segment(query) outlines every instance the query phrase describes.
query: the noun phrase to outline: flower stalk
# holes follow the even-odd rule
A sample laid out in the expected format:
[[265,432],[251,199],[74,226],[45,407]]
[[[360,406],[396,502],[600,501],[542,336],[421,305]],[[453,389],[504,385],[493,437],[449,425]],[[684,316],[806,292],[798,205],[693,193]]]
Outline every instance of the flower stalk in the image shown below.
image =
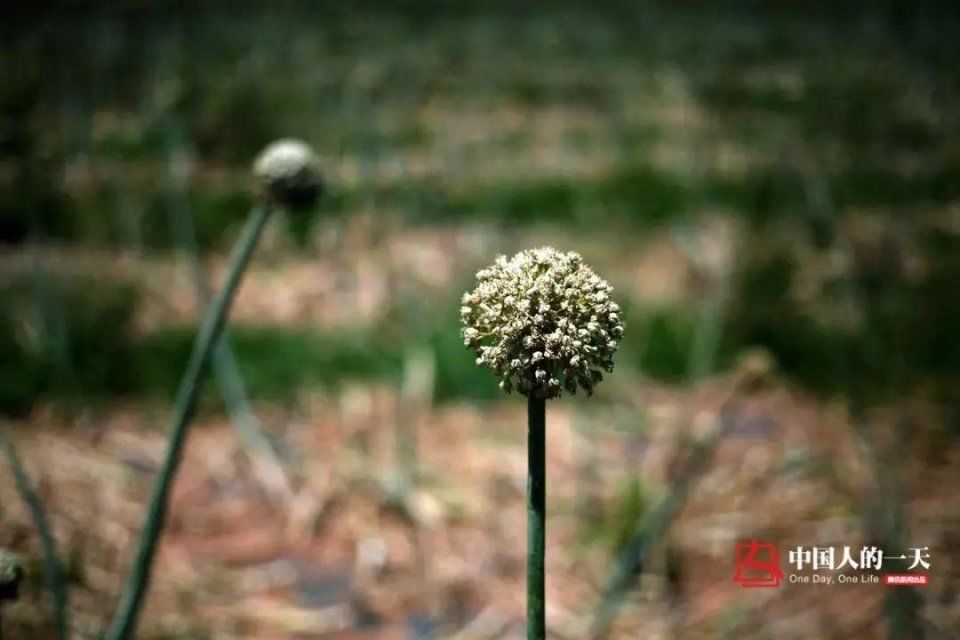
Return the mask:
[[106,640],[126,640],[135,634],[139,613],[149,588],[154,558],[165,520],[170,491],[182,458],[182,452],[200,394],[202,381],[220,341],[232,303],[244,273],[271,212],[279,207],[295,210],[312,206],[319,196],[322,186],[317,159],[308,145],[298,140],[287,139],[271,143],[256,159],[253,172],[257,183],[259,202],[251,211],[244,229],[231,258],[224,286],[210,307],[196,340],[176,397],[174,419],[164,459],[153,488],[136,556],[122,595],[118,612],[106,634]]
[[550,247],[521,252],[509,259],[501,255],[492,266],[477,272],[477,288],[463,296],[460,311],[464,327],[461,333],[465,346],[475,351],[477,364],[489,366],[501,378],[500,388],[509,394],[514,389],[528,398],[528,467],[527,640],[542,640],[546,637],[545,604],[546,400],[582,389],[590,396],[605,372],[613,371],[613,357],[623,333],[620,309],[610,298],[612,287],[585,265],[578,254],[558,252]]
[[546,399],[530,396],[528,400],[528,539],[527,562],[527,590],[528,640],[543,640],[546,636],[545,613],[545,540],[546,456],[545,427]]
[[[29,509],[40,539],[44,563],[44,582],[49,592],[54,615],[54,623],[57,640],[65,640],[68,636],[68,598],[64,572],[58,558],[56,544],[43,508],[42,503],[28,476],[18,455],[5,425],[0,425],[0,441],[14,477],[17,490]],[[22,574],[22,569],[10,569],[14,564],[13,556],[4,552],[6,557],[0,557],[0,578],[5,572],[15,577],[15,574],[20,573],[15,582],[18,587]],[[4,586],[0,584],[0,600],[15,598],[16,588],[6,595]]]
[[189,425],[194,415],[202,387],[201,383],[225,324],[228,313],[244,272],[271,211],[270,207],[259,205],[253,208],[230,264],[226,282],[214,303],[195,341],[194,347],[176,397],[174,422],[163,463],[155,482],[133,567],[122,596],[118,614],[106,636],[107,640],[125,640],[131,637],[136,628],[138,615],[148,590],[157,544],[165,522],[170,490],[180,464]]
[[[244,380],[241,374],[226,329],[218,342],[212,357],[213,375],[218,385],[222,399],[241,443],[246,449],[254,468],[258,472],[271,496],[287,501],[293,494],[293,488],[278,451],[267,435],[263,426],[251,407]],[[198,253],[196,234],[184,196],[185,184],[189,164],[182,158],[183,154],[171,139],[167,191],[169,218],[175,241],[185,256],[194,286],[197,305],[202,310],[209,302],[212,296]]]

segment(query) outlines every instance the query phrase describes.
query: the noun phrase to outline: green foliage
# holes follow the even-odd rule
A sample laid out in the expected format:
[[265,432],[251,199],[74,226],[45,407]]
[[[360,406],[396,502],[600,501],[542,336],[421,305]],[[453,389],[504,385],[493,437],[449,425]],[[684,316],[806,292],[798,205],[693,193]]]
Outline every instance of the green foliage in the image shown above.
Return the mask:
[[22,415],[28,412],[44,384],[44,371],[43,362],[24,342],[25,336],[21,335],[16,323],[6,303],[0,310],[0,414],[10,416]]
[[649,499],[639,477],[635,477],[628,480],[621,489],[614,510],[607,524],[611,551],[615,558],[621,554],[628,543],[640,533],[643,527],[643,520],[649,509]]
[[[308,327],[290,328],[241,325],[231,327],[228,335],[242,375],[253,398],[290,401],[302,390],[314,388],[335,389],[349,380],[396,382],[401,374],[406,343],[397,337],[404,331],[393,323],[361,329],[339,329],[320,331]],[[489,371],[477,367],[459,336],[459,322],[455,315],[438,313],[440,320],[424,326],[419,337],[434,349],[437,367],[435,396],[438,401],[470,399],[487,400],[502,397],[495,378]],[[187,325],[160,330],[144,337],[136,347],[136,361],[143,364],[137,372],[141,393],[168,398],[174,393],[181,369],[190,349],[193,329]]]
[[498,379],[489,368],[476,366],[474,356],[464,345],[460,333],[460,323],[457,315],[448,315],[449,322],[441,324],[432,330],[428,340],[434,351],[436,359],[435,396],[438,401],[449,401],[469,399],[479,401],[499,399],[505,397],[498,387]]
[[630,309],[627,316],[628,329],[632,329],[625,338],[622,352],[618,359],[620,363],[629,362],[645,374],[657,379],[674,382],[681,382],[687,376],[696,327],[696,315],[682,307],[644,310]]
[[[376,188],[332,188],[318,208],[298,214],[288,227],[295,245],[303,246],[320,216],[347,216],[374,201],[380,208],[396,210],[413,223],[440,223],[485,218],[510,225],[549,224],[571,229],[594,229],[599,222],[643,232],[652,226],[679,219],[713,203],[757,223],[803,215],[809,198],[804,176],[787,165],[755,170],[739,177],[713,176],[683,180],[646,164],[626,162],[599,178],[538,180],[480,185],[465,190],[443,188],[431,182],[412,180]],[[908,206],[918,203],[947,203],[960,196],[960,164],[906,175],[887,167],[848,169],[825,177],[825,187],[839,209],[850,207]],[[48,235],[58,238],[86,239],[101,245],[124,246],[130,242],[116,197],[99,196],[95,193],[78,200],[53,192],[44,210],[49,213],[40,219]],[[240,184],[196,185],[186,193],[186,204],[194,221],[199,247],[205,250],[222,248],[238,227],[250,205],[251,192]],[[173,246],[164,194],[136,191],[131,195],[146,203],[139,210],[139,240],[145,248],[165,249]],[[11,238],[21,237],[31,225],[28,218],[10,217],[6,222]]]
[[795,256],[784,248],[773,248],[752,257],[742,268],[736,279],[724,338],[730,352],[753,346],[760,346],[773,355],[779,369],[821,390],[834,388],[842,382],[845,369],[844,352],[851,347],[850,338],[844,330],[829,325],[815,317],[794,299],[797,266]]
[[[47,235],[88,244],[128,244],[128,213],[117,211],[117,189],[132,189],[146,248],[170,247],[163,214],[164,128],[173,121],[195,151],[204,178],[192,186],[189,197],[201,248],[219,248],[247,207],[245,182],[252,156],[277,135],[297,135],[314,142],[322,152],[368,168],[450,137],[423,107],[513,111],[533,119],[553,107],[588,113],[602,127],[562,127],[559,134],[572,154],[594,153],[615,158],[608,175],[592,178],[560,174],[504,183],[475,176],[397,184],[370,183],[332,195],[325,207],[348,216],[372,202],[399,207],[411,219],[438,221],[487,218],[514,223],[554,223],[582,228],[627,223],[637,230],[717,202],[737,214],[765,218],[795,215],[807,196],[797,160],[830,159],[825,175],[838,212],[847,206],[890,206],[949,201],[960,196],[960,172],[954,152],[958,130],[949,115],[957,90],[948,61],[957,43],[925,41],[878,6],[864,20],[839,12],[825,16],[796,7],[755,7],[716,11],[701,4],[640,9],[614,1],[542,13],[539,2],[519,14],[501,2],[455,7],[424,0],[395,5],[372,1],[304,13],[295,7],[267,10],[251,7],[226,15],[193,7],[167,7],[149,15],[132,10],[106,17],[81,7],[50,18],[69,21],[71,28],[28,39],[30,15],[0,51],[10,76],[0,93],[5,120],[2,153],[12,158],[15,171],[0,184],[0,240],[19,242],[34,225]],[[691,138],[685,127],[637,118],[660,101],[658,76],[664,69],[690,87],[710,129],[746,145],[751,154],[747,173],[689,176],[685,170],[666,169],[647,153],[651,139]],[[506,131],[499,143],[461,150],[462,140],[450,140],[459,153],[484,154],[487,166],[500,161],[500,151],[527,153],[539,139],[527,129]],[[73,55],[92,46],[91,35],[122,24],[125,36],[94,57]],[[301,245],[315,216],[308,214],[291,227]],[[57,91],[47,91],[51,66],[68,81]],[[62,180],[66,164],[81,168],[70,181]],[[707,18],[712,29],[690,28]]]
[[80,276],[51,277],[39,272],[32,277],[23,277],[4,284],[0,296],[0,412],[16,414],[23,413],[40,397],[73,401],[84,395],[98,396],[125,393],[133,389],[130,373],[132,368],[133,321],[138,299],[137,293],[131,285],[111,283]]
[[[698,3],[641,8],[612,1],[546,11],[539,1],[518,14],[509,2],[457,5],[417,0],[392,5],[378,1],[332,6],[306,14],[295,6],[224,13],[182,6],[104,14],[81,6],[48,15],[52,27],[26,38],[39,16],[28,11],[0,48],[0,60],[10,71],[0,92],[0,151],[7,169],[0,178],[0,242],[22,243],[30,234],[78,244],[165,250],[172,246],[165,191],[168,128],[176,128],[196,154],[197,167],[184,196],[202,250],[223,250],[250,206],[249,165],[254,154],[276,135],[297,135],[314,142],[334,168],[358,175],[336,182],[318,209],[288,220],[294,243],[304,247],[319,216],[391,211],[417,224],[492,222],[498,226],[537,225],[575,234],[613,228],[628,238],[714,208],[742,218],[770,251],[748,255],[736,276],[717,361],[723,367],[745,346],[760,345],[793,379],[827,392],[847,392],[852,386],[878,389],[908,378],[941,397],[954,397],[960,362],[951,332],[956,325],[957,235],[938,222],[921,232],[916,249],[924,268],[920,278],[860,272],[829,283],[813,299],[794,296],[809,248],[828,249],[854,214],[902,220],[909,229],[928,209],[946,209],[960,199],[959,129],[953,113],[959,90],[951,64],[960,42],[927,35],[926,22],[948,25],[957,17],[943,7],[871,8],[868,19],[847,9],[756,6],[721,10]],[[111,310],[108,301],[86,300],[63,314],[67,351],[53,349],[30,285],[0,301],[0,407],[22,413],[40,396],[170,393],[184,358],[191,329],[173,327],[148,336],[131,337],[129,308]],[[241,364],[255,394],[278,398],[302,387],[333,384],[334,370],[362,378],[393,379],[403,349],[382,338],[380,326],[343,333],[249,327],[236,329]],[[617,363],[672,383],[686,378],[699,323],[697,305],[685,302],[669,308],[628,309],[628,329]],[[437,398],[500,398],[490,375],[476,367],[458,339],[456,320],[439,313],[416,338],[394,331],[394,340],[426,341],[437,351]],[[531,156],[541,138],[540,117],[556,127],[560,153],[602,161],[596,170],[541,171],[503,180],[496,164]],[[384,179],[398,160],[405,170],[449,144],[450,162],[435,173]],[[864,290],[863,307],[841,322],[836,312],[848,287]],[[121,25],[124,37],[86,57],[97,34]],[[477,114],[481,135],[451,117]],[[662,112],[681,109],[695,114],[688,124]],[[99,283],[71,296],[95,299]],[[689,153],[693,163],[671,161],[674,153]],[[744,161],[725,162],[727,148]],[[711,29],[692,29],[707,18]],[[902,10],[915,22],[896,19]]]
[[650,509],[650,497],[640,477],[630,477],[622,483],[617,493],[615,501],[606,508],[603,517],[587,519],[583,535],[583,542],[590,544],[599,544],[609,551],[611,557],[618,558],[629,543],[643,532],[646,518]]
[[[186,192],[184,205],[192,218],[198,248],[202,250],[223,249],[229,239],[235,235],[242,224],[251,206],[252,191],[224,186],[216,188],[193,188]],[[178,245],[173,234],[167,209],[171,205],[165,199],[159,198],[153,200],[147,210],[146,231],[143,238],[149,247],[170,248]]]
[[[320,332],[307,328],[283,328],[241,325],[230,328],[228,335],[242,375],[252,396],[256,398],[291,400],[299,390],[312,387],[335,387],[351,379],[388,380],[399,373],[402,361],[400,349],[377,339],[377,335],[347,330]],[[184,363],[189,355],[195,331],[191,326],[180,326],[164,329],[146,336],[137,346],[137,360],[146,364],[139,373],[143,393],[166,397],[173,396]]]
[[491,218],[510,224],[527,224],[536,222],[578,227],[589,227],[601,219],[609,223],[647,224],[661,222],[687,212],[697,201],[698,194],[672,176],[649,165],[626,163],[608,174],[594,179],[546,179],[521,183],[493,185],[447,196],[440,212],[444,219],[473,218]]

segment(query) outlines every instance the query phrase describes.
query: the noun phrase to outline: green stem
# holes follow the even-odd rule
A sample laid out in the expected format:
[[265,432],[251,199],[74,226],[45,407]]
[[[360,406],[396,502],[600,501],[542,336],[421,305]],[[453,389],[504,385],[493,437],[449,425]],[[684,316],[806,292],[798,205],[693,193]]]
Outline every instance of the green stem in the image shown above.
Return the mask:
[[12,471],[18,491],[29,509],[40,538],[44,562],[44,580],[50,593],[55,617],[56,637],[60,640],[66,640],[68,627],[67,614],[67,593],[63,570],[57,557],[56,544],[43,509],[41,501],[29,479],[10,438],[5,425],[0,425],[0,440]]
[[545,399],[531,396],[528,400],[528,545],[527,588],[528,640],[544,640],[546,636],[545,613],[545,505],[546,491],[545,472],[546,468],[545,453]]
[[107,640],[127,640],[135,630],[139,611],[149,586],[153,561],[159,537],[164,525],[169,492],[178,468],[189,425],[194,414],[201,389],[201,382],[224,326],[232,301],[270,212],[269,207],[259,206],[252,210],[231,261],[225,284],[213,304],[195,341],[193,351],[181,382],[176,399],[174,420],[164,461],[155,481],[145,522],[140,537],[140,545],[122,597],[118,613],[106,635]]
[[[275,495],[286,498],[292,496],[292,488],[277,449],[268,437],[262,424],[253,413],[235,355],[231,348],[228,333],[225,329],[212,355],[212,367],[222,398],[242,444],[247,450],[254,463],[262,462],[264,479],[269,485],[269,490]],[[176,243],[185,255],[194,285],[198,307],[203,310],[212,296],[199,257],[196,235],[182,191],[182,185],[177,184],[173,177],[177,172],[171,168],[168,189],[168,212]]]

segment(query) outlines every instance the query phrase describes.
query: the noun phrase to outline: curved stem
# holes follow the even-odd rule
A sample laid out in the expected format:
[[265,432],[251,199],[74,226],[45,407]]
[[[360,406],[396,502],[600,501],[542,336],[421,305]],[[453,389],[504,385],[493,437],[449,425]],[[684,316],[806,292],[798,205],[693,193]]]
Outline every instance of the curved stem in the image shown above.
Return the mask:
[[528,640],[543,640],[546,636],[545,613],[545,489],[545,399],[531,396],[528,399],[528,525],[527,590]]
[[[292,497],[293,489],[277,449],[267,436],[264,428],[253,412],[226,329],[218,342],[212,357],[213,374],[219,386],[221,396],[239,437],[256,469],[262,470],[263,479],[272,495],[285,499]],[[168,192],[170,224],[177,244],[185,255],[194,285],[198,308],[205,309],[212,296],[199,258],[196,235],[182,191],[182,187],[173,178],[178,172],[171,166]]]
[[164,461],[155,481],[145,522],[140,537],[140,545],[129,577],[125,586],[118,613],[106,635],[107,640],[127,640],[135,630],[139,611],[148,589],[156,547],[164,524],[169,493],[180,462],[189,425],[194,415],[203,377],[223,329],[232,301],[270,212],[267,207],[259,206],[252,210],[231,261],[225,284],[213,304],[195,341],[193,350],[176,397],[174,422],[170,435]]
[[0,425],[0,440],[15,480],[18,491],[29,509],[40,538],[44,562],[44,580],[49,591],[54,612],[56,636],[59,640],[66,640],[68,627],[67,612],[67,594],[63,569],[58,560],[55,540],[52,534],[39,497],[29,479],[4,425]]

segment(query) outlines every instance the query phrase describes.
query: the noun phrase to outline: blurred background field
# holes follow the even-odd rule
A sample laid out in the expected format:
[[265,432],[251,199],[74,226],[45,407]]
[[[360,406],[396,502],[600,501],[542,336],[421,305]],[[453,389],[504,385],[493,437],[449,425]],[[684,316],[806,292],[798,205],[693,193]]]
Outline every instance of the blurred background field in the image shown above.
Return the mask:
[[[578,252],[614,286],[628,325],[614,372],[593,397],[557,401],[548,417],[548,625],[558,638],[582,638],[619,554],[678,482],[694,441],[725,433],[612,626],[612,638],[950,638],[960,635],[960,195],[960,13],[951,3],[807,3],[409,2],[295,3],[34,3],[7,13],[0,50],[0,409],[47,506],[69,573],[75,635],[94,639],[113,611],[163,445],[173,393],[190,350],[197,318],[196,263],[215,286],[252,201],[251,158],[277,136],[309,140],[321,156],[329,191],[314,212],[274,217],[234,307],[228,336],[250,403],[279,452],[294,492],[278,499],[238,440],[217,385],[210,381],[182,470],[142,632],[143,638],[523,638],[524,399],[499,395],[493,375],[477,367],[458,335],[459,296],[494,255],[545,244]],[[781,547],[877,544],[894,553],[929,545],[931,584],[924,588],[786,585],[775,591],[743,589],[733,581],[734,544],[753,538]],[[5,468],[0,490],[0,542],[40,566],[39,545]],[[35,569],[24,600],[4,610],[5,631],[13,638],[47,638],[49,613]]]

